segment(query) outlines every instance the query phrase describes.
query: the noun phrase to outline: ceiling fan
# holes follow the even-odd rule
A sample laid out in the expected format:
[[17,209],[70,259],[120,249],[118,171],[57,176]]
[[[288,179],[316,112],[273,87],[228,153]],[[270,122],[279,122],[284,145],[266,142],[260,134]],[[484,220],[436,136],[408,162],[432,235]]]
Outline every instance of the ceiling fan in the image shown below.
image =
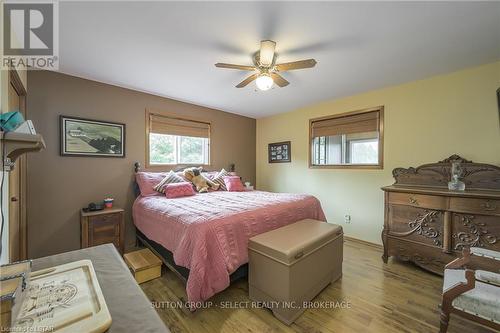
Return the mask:
[[246,86],[255,79],[257,88],[264,91],[270,89],[275,82],[278,87],[285,87],[290,83],[278,74],[285,71],[301,69],[314,67],[316,64],[316,59],[310,59],[291,62],[286,63],[276,64],[277,56],[275,52],[276,42],[269,40],[263,40],[261,43],[260,50],[255,53],[253,57],[254,66],[246,65],[241,65],[222,63],[216,63],[215,66],[219,68],[225,68],[249,71],[257,71],[241,82],[235,87],[242,88]]

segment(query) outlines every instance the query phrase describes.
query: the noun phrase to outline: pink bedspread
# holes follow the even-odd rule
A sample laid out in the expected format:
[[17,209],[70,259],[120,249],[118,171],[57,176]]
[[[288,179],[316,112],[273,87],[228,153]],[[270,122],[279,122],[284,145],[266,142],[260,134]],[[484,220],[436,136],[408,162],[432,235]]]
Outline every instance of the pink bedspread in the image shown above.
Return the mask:
[[238,192],[220,191],[183,198],[167,199],[163,196],[138,197],[133,206],[134,223],[148,238],[160,244],[173,253],[176,264],[190,269],[187,285],[188,302],[198,302],[206,300],[229,286],[230,280],[229,275],[242,265],[248,262],[247,244],[249,239],[255,235],[307,218],[326,221],[320,202],[313,196],[297,194],[274,193],[258,191]]

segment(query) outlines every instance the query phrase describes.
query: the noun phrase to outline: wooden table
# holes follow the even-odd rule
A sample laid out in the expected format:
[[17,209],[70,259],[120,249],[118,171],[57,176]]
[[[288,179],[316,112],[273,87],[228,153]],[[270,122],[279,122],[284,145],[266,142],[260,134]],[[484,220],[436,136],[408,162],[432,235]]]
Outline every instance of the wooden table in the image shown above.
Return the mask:
[[151,303],[136,282],[115,247],[111,244],[107,244],[36,259],[33,262],[32,272],[38,270],[75,261],[86,259],[91,259],[100,286],[112,318],[112,323],[108,333],[136,332],[147,333],[170,333],[154,309],[152,308]]

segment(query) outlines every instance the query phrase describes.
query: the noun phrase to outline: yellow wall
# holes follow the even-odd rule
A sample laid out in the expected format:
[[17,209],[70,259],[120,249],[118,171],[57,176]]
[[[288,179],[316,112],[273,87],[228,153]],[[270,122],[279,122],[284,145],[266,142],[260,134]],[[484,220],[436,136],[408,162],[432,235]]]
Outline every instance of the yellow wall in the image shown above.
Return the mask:
[[[439,161],[455,153],[474,161],[500,165],[500,130],[499,111],[497,106],[496,91],[500,86],[500,61],[494,63],[426,79],[319,104],[271,117],[257,119],[257,187],[262,190],[309,193],[319,198],[329,222],[342,224],[346,235],[375,243],[381,243],[380,234],[383,227],[383,193],[379,188],[393,183],[391,172],[395,167],[406,167]],[[308,169],[308,119],[371,107],[385,105],[384,170]],[[267,164],[267,146],[269,142],[292,141],[292,163]],[[344,214],[350,214],[353,220],[350,224],[344,224]]]

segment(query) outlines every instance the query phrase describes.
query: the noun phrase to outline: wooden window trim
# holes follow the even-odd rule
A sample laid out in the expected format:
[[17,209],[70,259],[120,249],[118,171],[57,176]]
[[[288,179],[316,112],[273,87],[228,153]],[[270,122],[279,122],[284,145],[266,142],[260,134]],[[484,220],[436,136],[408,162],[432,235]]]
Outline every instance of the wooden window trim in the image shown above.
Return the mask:
[[[188,117],[179,116],[175,114],[162,111],[154,110],[150,109],[146,109],[145,116],[145,124],[146,122],[145,131],[146,141],[145,148],[145,163],[146,169],[155,170],[165,170],[165,168],[178,169],[178,168],[196,166],[204,166],[209,167],[211,166],[212,152],[212,147],[211,136],[212,126],[211,122],[205,120],[192,118]],[[150,136],[150,115],[155,115],[167,117],[180,120],[204,123],[209,125],[209,135],[208,137],[209,141],[208,164],[150,164],[150,142],[149,138]]]
[[[308,152],[308,163],[310,169],[378,169],[383,169],[384,143],[384,106],[379,106],[377,107],[369,108],[327,116],[315,118],[309,120],[309,129]],[[341,164],[319,165],[314,165],[312,159],[313,157],[312,152],[313,141],[312,130],[312,124],[318,121],[337,118],[355,115],[377,111],[379,112],[379,160],[377,164]]]

